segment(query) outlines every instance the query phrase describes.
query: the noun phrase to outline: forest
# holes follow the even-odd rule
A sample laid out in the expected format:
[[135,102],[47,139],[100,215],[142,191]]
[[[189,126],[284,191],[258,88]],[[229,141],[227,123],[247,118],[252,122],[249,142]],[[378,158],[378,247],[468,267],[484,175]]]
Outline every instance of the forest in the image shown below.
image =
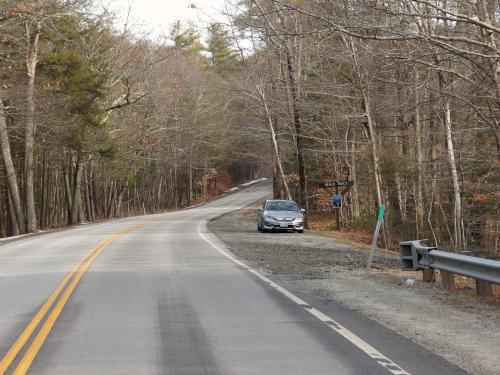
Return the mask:
[[373,227],[378,207],[384,203],[387,210],[380,245],[394,247],[400,239],[428,238],[429,242],[456,252],[470,251],[481,256],[500,256],[500,65],[499,61],[500,15],[498,0],[226,0],[223,21],[205,27],[176,21],[163,41],[138,33],[131,22],[117,25],[114,15],[96,1],[74,0],[0,1],[0,143],[2,158],[0,177],[0,235],[4,237],[62,226],[111,218],[175,210],[205,199],[228,187],[256,177],[273,177],[275,197],[295,199],[307,210],[311,227],[319,220],[332,217],[329,194],[318,186],[323,181],[352,180],[352,187],[345,189],[341,220],[344,228],[369,231]]
[[[132,24],[116,27],[114,15],[91,1],[2,1],[0,24],[1,45],[0,132],[2,160],[0,203],[1,207],[0,230],[3,237],[66,225],[139,214],[155,213],[184,207],[225,187],[250,179],[253,175],[266,174],[269,167],[256,156],[258,143],[240,133],[250,121],[244,115],[245,101],[232,94],[222,68],[235,57],[217,24],[207,30],[207,47],[202,44],[200,32],[189,26],[176,23],[166,41],[152,41]],[[217,51],[209,58],[200,53],[206,51]]]

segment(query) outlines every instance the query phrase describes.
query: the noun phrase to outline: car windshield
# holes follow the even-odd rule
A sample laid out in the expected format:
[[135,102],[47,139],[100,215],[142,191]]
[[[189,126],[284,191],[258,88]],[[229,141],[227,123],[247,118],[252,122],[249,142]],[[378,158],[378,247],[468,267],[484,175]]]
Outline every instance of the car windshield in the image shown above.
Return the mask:
[[295,202],[287,201],[270,201],[272,202],[268,202],[266,209],[269,211],[298,211],[298,207],[296,203]]

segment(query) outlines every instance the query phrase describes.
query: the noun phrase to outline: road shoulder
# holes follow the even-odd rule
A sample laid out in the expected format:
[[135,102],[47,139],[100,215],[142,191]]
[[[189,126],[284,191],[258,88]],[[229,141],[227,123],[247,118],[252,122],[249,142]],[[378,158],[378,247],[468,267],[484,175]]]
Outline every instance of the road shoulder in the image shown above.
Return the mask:
[[256,231],[254,207],[226,214],[207,225],[229,248],[236,256],[258,267],[288,287],[325,305],[338,303],[375,321],[473,374],[496,374],[500,365],[498,357],[500,350],[500,308],[497,304],[454,292],[444,292],[435,286],[417,281],[412,286],[405,283],[407,279],[419,280],[417,274],[399,272],[399,260],[395,254],[381,253],[374,259],[375,270],[367,280],[361,273],[367,257],[366,249],[359,249],[332,238],[310,234],[275,233],[261,234]]

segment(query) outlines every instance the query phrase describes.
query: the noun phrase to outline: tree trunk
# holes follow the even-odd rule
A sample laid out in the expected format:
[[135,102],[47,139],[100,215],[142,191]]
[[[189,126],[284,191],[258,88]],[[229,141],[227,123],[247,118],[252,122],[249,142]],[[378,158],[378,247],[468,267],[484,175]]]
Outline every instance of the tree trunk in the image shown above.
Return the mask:
[[8,236],[7,232],[8,214],[8,207],[4,207],[6,202],[4,198],[4,194],[1,194],[0,197],[0,235],[3,239],[4,238]]
[[267,103],[267,98],[264,91],[263,87],[257,87],[259,92],[266,117],[271,136],[272,143],[274,152],[275,162],[279,171],[281,177],[281,181],[285,190],[286,195],[286,199],[291,199],[291,196],[287,180],[284,172],[280,154],[278,143],[276,136],[275,127],[273,121],[273,116],[272,116]]
[[72,197],[73,195],[70,180],[69,172],[68,168],[64,165],[63,166],[64,183],[65,189],[65,193],[67,206],[68,218],[68,222],[71,222],[71,210],[73,203],[72,204],[73,199]]
[[351,189],[352,195],[353,211],[353,215],[356,219],[360,217],[360,210],[359,195],[357,181],[357,171],[356,154],[355,141],[355,137],[353,136],[351,144],[350,155],[350,177],[353,182]]
[[127,185],[120,189],[120,191],[118,195],[116,211],[116,216],[118,217],[122,217],[122,207],[123,197],[125,192],[127,188]]
[[286,55],[287,69],[292,102],[293,119],[295,135],[297,158],[297,164],[299,180],[299,199],[298,199],[300,206],[308,211],[308,204],[306,184],[306,176],[304,156],[304,143],[302,133],[302,124],[299,105],[299,95],[298,78],[296,75],[294,60],[288,44],[285,49]]
[[280,176],[277,163],[275,158],[273,165],[273,198],[276,199],[283,199],[281,185],[280,180]]
[[439,206],[438,202],[439,198],[434,198],[439,195],[438,183],[439,165],[437,162],[440,146],[439,138],[437,134],[436,124],[432,117],[434,117],[433,106],[435,96],[431,92],[427,100],[429,107],[428,111],[430,139],[431,143],[430,151],[431,177],[431,185],[430,183],[431,191],[431,201],[429,209],[428,218],[429,227],[431,228],[434,238],[434,246],[439,246],[438,237],[433,229],[431,213],[438,211]]
[[[163,182],[163,178],[161,177],[159,177],[158,187],[157,198],[157,207],[156,212],[158,212],[162,211],[163,207],[162,196]],[[124,195],[120,192],[119,196],[122,195],[122,196]],[[195,192],[195,200],[196,198],[196,190]],[[121,213],[119,213],[119,216],[121,216]],[[201,196],[201,192],[200,190],[200,194]]]
[[25,219],[21,203],[21,200],[17,181],[16,172],[12,160],[9,138],[7,129],[6,120],[2,98],[0,96],[0,144],[3,162],[4,162],[5,172],[6,176],[13,208],[15,213],[18,230],[22,234],[26,232]]
[[189,165],[189,169],[188,178],[189,178],[188,185],[188,193],[187,197],[188,201],[188,206],[190,206],[193,198],[193,180],[192,165],[190,161]]
[[351,38],[347,37],[343,39],[344,43],[349,49],[351,52],[357,77],[359,89],[361,93],[362,106],[364,111],[365,120],[366,120],[365,124],[370,145],[371,156],[373,165],[374,181],[375,185],[376,201],[378,208],[383,203],[381,183],[380,166],[375,128],[371,114],[371,107],[369,98],[365,88],[365,84],[358,60],[356,48]]
[[58,216],[58,206],[64,207],[64,200],[61,201],[59,191],[60,193],[59,184],[59,170],[55,168],[53,176],[54,182],[54,187],[51,192],[51,198],[49,206],[49,219],[48,226],[51,227],[55,226],[59,223]]
[[[375,129],[375,125],[371,113],[371,106],[368,94],[366,90],[365,85],[358,61],[356,50],[350,38],[349,40],[349,44],[357,74],[359,87],[361,94],[361,102],[364,112],[366,132],[370,147],[373,170],[373,174],[375,186],[376,200],[377,207],[379,210],[383,203],[382,184],[382,180],[380,170],[380,163],[378,143]],[[386,248],[391,248],[392,243],[387,216],[387,209],[386,214],[383,220],[383,238]]]
[[179,196],[178,187],[178,175],[177,156],[177,149],[175,149],[174,173],[173,172],[174,179],[173,177],[174,190],[173,188],[174,204],[174,209],[176,210],[178,207],[178,194]]
[[[498,15],[494,13],[498,11],[498,1],[493,2],[494,6],[488,6],[486,0],[479,0],[478,4],[481,16],[481,17],[488,25],[493,25],[498,22],[494,18]],[[500,64],[498,58],[490,58],[488,60],[490,67],[490,71],[496,96],[496,102],[498,108],[500,105]],[[484,32],[485,38],[493,55],[498,55],[498,48],[495,36],[497,36],[493,30],[485,29]]]
[[363,90],[363,105],[365,112],[366,124],[368,132],[373,168],[375,187],[376,197],[376,201],[378,208],[383,203],[381,183],[380,166],[377,143],[375,132],[375,126],[374,126],[370,112],[371,112],[370,104]]
[[[107,213],[107,218],[110,219],[114,217],[115,211],[115,207],[114,203],[116,198],[116,182],[112,181],[110,185],[109,192],[108,204]],[[143,201],[143,205],[144,207],[144,203]]]
[[[414,94],[415,98],[415,131],[417,171],[417,177],[415,198],[416,222],[416,226],[417,238],[420,238],[423,234],[423,218],[424,214],[423,203],[423,163],[422,140],[422,126],[420,118],[420,109],[419,107],[420,103],[419,90],[416,86]],[[418,85],[419,79],[418,71],[415,71],[415,81]]]
[[45,154],[42,159],[42,169],[43,167],[42,176],[42,204],[40,218],[40,225],[43,229],[47,227],[48,217],[48,212],[49,182],[49,171],[48,164]]
[[79,156],[77,156],[76,161],[76,165],[74,179],[73,192],[71,210],[71,217],[70,224],[76,224],[81,221],[82,218],[80,214],[81,206],[81,184],[82,168],[82,164]]
[[[105,182],[103,185],[103,192],[102,196],[103,196],[102,200],[103,204],[102,203],[103,211],[102,209],[104,218],[108,218],[109,203],[108,200],[109,193],[108,192],[108,184]],[[135,196],[138,197],[137,193],[136,192]],[[138,203],[139,203],[139,199],[137,198],[138,199]]]
[[395,174],[395,183],[397,192],[397,196],[401,222],[402,224],[406,224],[407,220],[407,216],[406,195],[404,191],[402,183],[402,179],[398,171],[396,171]]
[[454,201],[454,212],[453,216],[454,224],[454,234],[455,250],[464,250],[465,244],[464,228],[462,216],[461,193],[457,169],[456,165],[455,154],[452,136],[450,103],[448,99],[445,99],[445,119],[444,124],[446,139],[447,154],[452,182]]
[[15,210],[13,206],[13,202],[11,193],[10,192],[9,188],[7,188],[7,202],[9,218],[10,226],[10,235],[15,236],[19,235],[20,233],[19,227],[16,218]]
[[90,190],[91,190],[89,186],[87,168],[85,168],[83,172],[84,181],[85,193],[85,201],[87,213],[87,217],[88,221],[93,222],[94,218],[91,206],[91,201]]
[[97,191],[96,186],[96,182],[93,174],[92,163],[93,162],[90,162],[89,171],[89,187],[90,199],[92,216],[92,220],[94,223],[97,219],[98,213],[97,214],[96,197]]
[[24,167],[25,183],[26,219],[26,231],[30,233],[36,231],[37,227],[34,193],[34,178],[33,161],[34,157],[33,150],[34,145],[35,123],[34,119],[35,113],[35,102],[34,97],[36,68],[38,57],[38,44],[41,27],[41,23],[37,21],[32,30],[28,20],[26,23],[26,31],[28,42],[28,46],[26,58],[26,65],[28,81],[26,93],[27,111],[27,118],[25,128],[25,163]]

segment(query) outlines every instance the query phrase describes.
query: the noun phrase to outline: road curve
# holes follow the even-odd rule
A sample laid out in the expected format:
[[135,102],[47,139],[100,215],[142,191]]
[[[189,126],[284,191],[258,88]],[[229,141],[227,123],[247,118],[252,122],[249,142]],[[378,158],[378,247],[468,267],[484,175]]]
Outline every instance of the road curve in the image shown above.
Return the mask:
[[27,238],[0,246],[0,356],[8,374],[187,374],[340,374],[461,374],[461,370],[403,338],[354,313],[349,318],[349,326],[341,326],[328,309],[311,305],[236,259],[206,230],[206,220],[261,200],[271,192],[269,183],[261,183],[208,204],[179,212],[115,220]]

